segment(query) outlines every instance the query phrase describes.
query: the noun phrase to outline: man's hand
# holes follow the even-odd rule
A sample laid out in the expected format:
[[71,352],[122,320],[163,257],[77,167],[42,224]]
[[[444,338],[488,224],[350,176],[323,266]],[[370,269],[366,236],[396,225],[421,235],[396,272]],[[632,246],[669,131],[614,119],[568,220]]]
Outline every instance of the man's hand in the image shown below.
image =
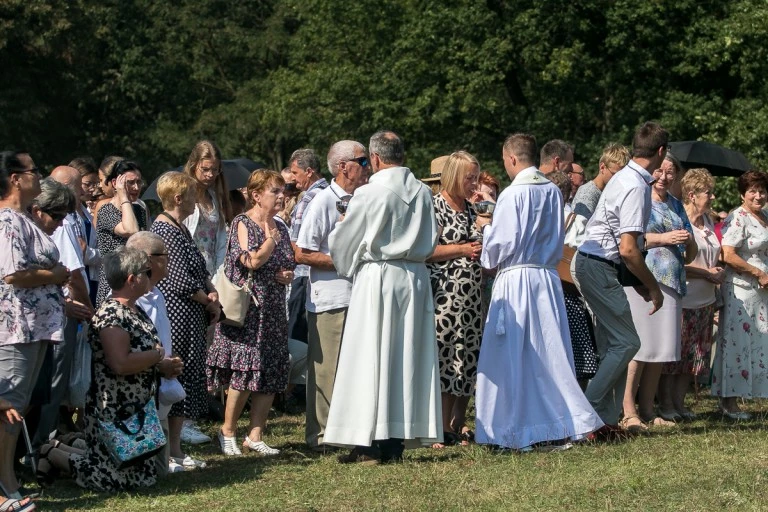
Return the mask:
[[93,317],[94,311],[92,307],[68,298],[65,301],[65,315],[68,317],[88,322]]
[[650,290],[650,299],[653,305],[652,309],[649,311],[649,315],[653,315],[656,312],[662,307],[664,300],[663,295],[658,285]]

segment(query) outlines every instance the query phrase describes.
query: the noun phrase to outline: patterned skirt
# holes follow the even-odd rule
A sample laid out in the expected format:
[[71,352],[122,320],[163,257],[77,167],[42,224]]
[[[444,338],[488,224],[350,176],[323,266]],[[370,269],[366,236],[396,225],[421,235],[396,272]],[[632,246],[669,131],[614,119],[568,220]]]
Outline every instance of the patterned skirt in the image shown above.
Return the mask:
[[597,353],[591,318],[587,309],[580,297],[564,292],[564,297],[573,353],[576,375],[577,379],[589,379],[595,375],[598,365]]
[[681,361],[666,363],[663,368],[663,374],[688,374],[705,377],[709,375],[710,369],[711,350],[713,341],[713,324],[715,304],[695,309],[683,309],[681,327]]

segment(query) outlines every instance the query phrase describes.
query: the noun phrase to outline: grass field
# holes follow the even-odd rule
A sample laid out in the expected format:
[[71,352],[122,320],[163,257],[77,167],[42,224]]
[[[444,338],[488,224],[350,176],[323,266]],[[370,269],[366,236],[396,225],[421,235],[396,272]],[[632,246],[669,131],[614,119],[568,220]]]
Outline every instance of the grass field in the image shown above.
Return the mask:
[[[153,488],[129,494],[108,495],[83,491],[70,480],[61,479],[38,500],[39,510],[160,510],[167,512],[229,510],[583,510],[768,510],[768,439],[765,431],[766,401],[747,404],[747,409],[756,414],[753,420],[738,423],[721,418],[713,399],[705,398],[692,406],[699,419],[670,429],[655,428],[650,435],[611,445],[582,444],[561,453],[497,454],[479,446],[406,451],[405,463],[365,467],[338,464],[335,455],[318,455],[308,451],[303,444],[303,416],[279,413],[270,418],[267,442],[283,450],[277,458],[264,458],[254,455],[232,458],[222,457],[214,444],[189,447],[189,453],[208,460],[208,469],[171,475]],[[204,431],[213,436],[218,425],[203,423]]]

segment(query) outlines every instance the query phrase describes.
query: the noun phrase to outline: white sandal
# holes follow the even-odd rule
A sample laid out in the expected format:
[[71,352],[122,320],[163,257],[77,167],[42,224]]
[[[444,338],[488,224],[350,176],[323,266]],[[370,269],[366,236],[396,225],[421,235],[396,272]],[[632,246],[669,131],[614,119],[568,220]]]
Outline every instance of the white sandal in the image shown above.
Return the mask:
[[243,445],[243,451],[246,452],[253,451],[266,456],[274,456],[279,454],[280,450],[270,447],[262,441],[255,442],[251,440],[247,435]]
[[238,455],[242,455],[242,453],[238,446],[236,437],[230,437],[224,436],[221,430],[218,433],[218,438],[220,445],[221,450],[224,455],[233,456]]

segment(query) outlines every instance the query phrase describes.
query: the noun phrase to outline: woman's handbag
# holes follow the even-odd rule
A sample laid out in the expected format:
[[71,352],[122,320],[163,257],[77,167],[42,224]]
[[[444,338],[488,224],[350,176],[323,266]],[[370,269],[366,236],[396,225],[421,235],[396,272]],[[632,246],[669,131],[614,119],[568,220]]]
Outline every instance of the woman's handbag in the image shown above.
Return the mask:
[[119,470],[139,464],[157,454],[166,445],[166,439],[160,423],[155,402],[155,385],[153,384],[150,400],[146,404],[134,403],[127,404],[120,407],[113,422],[99,420],[99,437]]
[[225,273],[223,264],[219,269],[214,279],[213,283],[216,288],[225,318],[220,323],[237,327],[243,327],[247,311],[251,300],[252,276],[252,271],[249,271],[248,277],[243,287],[234,284],[228,279]]

